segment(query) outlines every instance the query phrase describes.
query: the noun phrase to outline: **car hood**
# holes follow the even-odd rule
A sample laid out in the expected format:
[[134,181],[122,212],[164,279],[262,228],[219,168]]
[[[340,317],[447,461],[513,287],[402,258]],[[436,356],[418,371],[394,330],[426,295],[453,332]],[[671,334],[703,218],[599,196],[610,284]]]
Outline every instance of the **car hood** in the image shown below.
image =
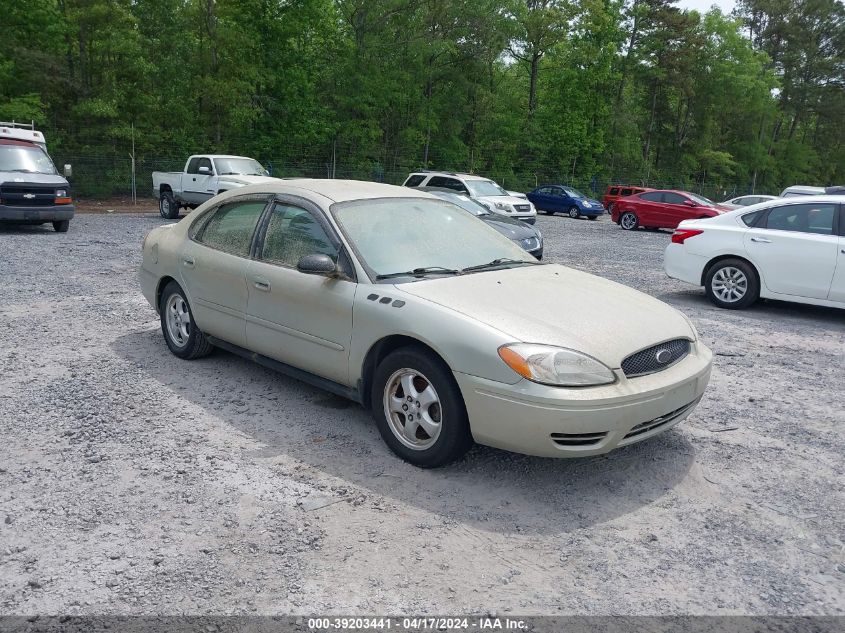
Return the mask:
[[503,202],[512,206],[515,205],[526,205],[530,202],[525,198],[521,198],[513,196],[483,196],[474,199],[490,204],[495,208],[495,202]]
[[259,184],[278,181],[279,179],[274,177],[266,176],[241,175],[230,174],[232,175],[221,175],[219,178],[220,181],[230,182],[245,185]]
[[437,303],[497,329],[516,341],[553,345],[577,350],[589,354],[613,369],[619,368],[623,359],[635,352],[670,339],[683,338],[694,340],[695,335],[689,323],[679,311],[648,295],[618,283],[559,265],[535,265],[459,276],[438,278],[398,285],[401,290],[411,295]]
[[33,184],[52,185],[68,187],[68,182],[61,175],[55,174],[45,174],[17,172],[0,171],[0,184],[22,184],[20,183]]
[[518,219],[500,214],[494,213],[488,215],[480,216],[482,220],[510,239],[526,239],[532,237],[536,237],[536,230]]

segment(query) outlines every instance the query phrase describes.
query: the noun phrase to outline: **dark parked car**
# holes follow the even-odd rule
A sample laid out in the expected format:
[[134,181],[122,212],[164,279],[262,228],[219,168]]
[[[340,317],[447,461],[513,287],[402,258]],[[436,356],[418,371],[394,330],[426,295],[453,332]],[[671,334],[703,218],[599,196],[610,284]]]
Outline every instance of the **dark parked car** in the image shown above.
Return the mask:
[[575,219],[583,216],[593,220],[606,211],[600,201],[585,196],[580,192],[570,187],[561,185],[543,185],[526,194],[528,200],[534,204],[538,211],[542,211],[547,214],[564,213]]
[[487,207],[463,194],[430,187],[421,187],[420,189],[461,207],[473,214],[540,260],[543,255],[543,238],[540,230],[517,219],[492,212]]

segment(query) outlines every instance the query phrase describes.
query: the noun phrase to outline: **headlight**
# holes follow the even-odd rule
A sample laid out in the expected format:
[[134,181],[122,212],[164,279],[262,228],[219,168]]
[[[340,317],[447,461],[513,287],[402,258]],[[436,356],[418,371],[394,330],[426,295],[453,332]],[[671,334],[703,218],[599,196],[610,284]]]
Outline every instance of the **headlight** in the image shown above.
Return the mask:
[[55,195],[60,198],[67,197],[67,190],[57,189]]
[[497,350],[502,360],[518,374],[531,381],[547,385],[581,387],[608,384],[616,381],[612,371],[602,363],[591,357],[576,351],[552,346],[520,343],[502,346]]
[[501,202],[494,202],[496,209],[503,210],[509,210],[509,205],[505,203]]
[[592,206],[590,202],[585,200],[583,202],[582,200],[582,204],[585,208],[589,208]]

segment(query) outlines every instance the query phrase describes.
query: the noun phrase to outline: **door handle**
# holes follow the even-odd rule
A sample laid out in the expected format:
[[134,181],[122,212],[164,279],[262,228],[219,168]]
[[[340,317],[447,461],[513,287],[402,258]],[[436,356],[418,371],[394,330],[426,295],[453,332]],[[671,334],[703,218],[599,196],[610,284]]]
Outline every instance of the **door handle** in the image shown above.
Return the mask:
[[752,242],[763,243],[771,243],[771,240],[764,238],[752,237],[751,240]]
[[195,264],[195,263],[194,259],[190,258],[183,258],[183,265],[189,268],[194,268]]
[[261,291],[268,292],[272,289],[269,281],[259,278],[253,279],[253,284],[255,288]]
[[196,181],[196,177],[193,177],[192,179],[195,183]]

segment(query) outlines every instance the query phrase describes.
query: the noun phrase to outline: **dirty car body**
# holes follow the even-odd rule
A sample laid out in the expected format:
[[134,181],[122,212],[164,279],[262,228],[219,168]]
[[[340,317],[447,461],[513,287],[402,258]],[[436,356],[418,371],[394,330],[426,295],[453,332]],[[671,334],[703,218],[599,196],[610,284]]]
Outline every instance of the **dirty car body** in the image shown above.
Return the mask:
[[709,379],[712,357],[686,316],[654,298],[614,282],[557,265],[542,264],[505,237],[452,204],[427,193],[383,184],[332,180],[291,180],[233,190],[199,207],[179,223],[154,229],[144,240],[140,280],[144,296],[159,311],[166,343],[177,356],[194,359],[218,346],[360,402],[371,409],[382,437],[394,452],[418,466],[438,466],[460,457],[474,441],[508,450],[547,457],[571,457],[597,454],[651,437],[677,424],[690,414],[702,396]]

